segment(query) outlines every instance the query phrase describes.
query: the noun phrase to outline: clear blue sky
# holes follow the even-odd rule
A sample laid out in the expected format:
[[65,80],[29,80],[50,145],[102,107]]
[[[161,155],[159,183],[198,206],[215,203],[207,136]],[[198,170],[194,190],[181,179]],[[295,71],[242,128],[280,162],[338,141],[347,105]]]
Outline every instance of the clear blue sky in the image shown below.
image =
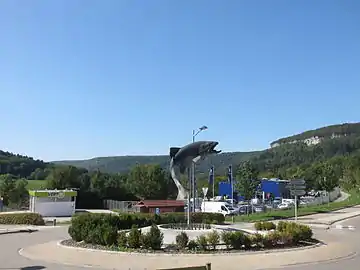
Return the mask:
[[212,0],[108,0],[104,1],[82,0],[53,1],[45,0],[1,0],[0,5],[0,95],[1,99],[0,148],[46,160],[91,158],[97,156],[148,154],[167,154],[170,146],[184,145],[191,140],[192,129],[205,124],[210,128],[197,139],[217,140],[224,151],[244,151],[265,149],[275,139],[330,124],[360,121],[360,2],[341,0],[274,0],[270,1]]

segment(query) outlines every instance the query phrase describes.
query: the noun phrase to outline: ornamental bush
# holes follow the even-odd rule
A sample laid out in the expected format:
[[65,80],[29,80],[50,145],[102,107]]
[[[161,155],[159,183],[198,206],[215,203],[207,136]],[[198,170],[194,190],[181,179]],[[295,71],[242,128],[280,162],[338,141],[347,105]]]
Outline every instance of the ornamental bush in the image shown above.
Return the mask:
[[185,249],[188,245],[189,239],[188,235],[184,232],[179,233],[176,237],[176,245],[181,249]]
[[146,233],[141,235],[141,244],[143,248],[148,249],[158,250],[161,249],[163,242],[163,234],[155,224],[151,226],[150,231]]
[[45,225],[43,218],[40,214],[36,213],[4,213],[0,214],[0,224],[17,224],[32,225],[36,225],[40,226],[41,225]]
[[214,251],[216,248],[220,243],[220,235],[216,230],[212,230],[214,231],[210,232],[206,235],[207,243],[211,246]]
[[275,230],[276,228],[276,227],[275,223],[266,221],[262,222],[256,222],[254,225],[256,230],[260,231],[263,230],[267,230],[267,231],[271,230]]

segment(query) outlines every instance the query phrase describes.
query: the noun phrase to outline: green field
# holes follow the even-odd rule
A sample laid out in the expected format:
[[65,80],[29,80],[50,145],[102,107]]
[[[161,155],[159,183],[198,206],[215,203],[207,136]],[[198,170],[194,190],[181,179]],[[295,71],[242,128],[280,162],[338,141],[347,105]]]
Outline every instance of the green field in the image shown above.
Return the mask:
[[[298,208],[298,216],[302,216],[320,213],[324,213],[337,210],[348,207],[354,206],[360,204],[360,193],[351,192],[350,196],[347,200],[339,202],[333,202],[329,204],[318,205],[314,206],[302,207]],[[263,213],[258,213],[247,215],[241,215],[235,217],[235,222],[249,222],[266,221],[284,219],[290,218],[294,217],[294,208],[289,210],[274,210]],[[226,220],[230,221],[233,219],[229,216]]]
[[27,188],[29,190],[34,190],[45,189],[46,185],[46,181],[44,180],[27,180],[28,183]]

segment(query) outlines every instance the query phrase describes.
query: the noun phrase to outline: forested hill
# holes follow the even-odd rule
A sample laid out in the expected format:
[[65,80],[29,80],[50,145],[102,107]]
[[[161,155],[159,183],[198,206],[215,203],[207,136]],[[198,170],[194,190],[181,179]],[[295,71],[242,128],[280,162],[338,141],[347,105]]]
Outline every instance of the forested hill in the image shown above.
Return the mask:
[[16,176],[20,178],[31,178],[31,175],[36,171],[44,171],[47,167],[51,167],[52,165],[48,163],[38,160],[33,159],[32,157],[24,156],[17,154],[0,150],[0,174],[11,174]]
[[[315,130],[309,131],[290,137],[280,140],[291,142],[279,145],[280,146],[261,151],[249,152],[240,152],[224,153],[211,157],[200,163],[197,167],[197,173],[200,178],[203,174],[204,178],[213,163],[217,175],[225,175],[229,165],[237,166],[241,161],[250,160],[256,166],[263,176],[270,177],[280,177],[284,178],[291,177],[296,170],[303,167],[309,166],[314,163],[328,160],[335,157],[353,155],[359,154],[360,148],[360,123],[348,124],[336,125],[325,127]],[[89,160],[71,161],[64,161],[54,162],[58,164],[72,165],[92,170],[98,169],[105,172],[128,172],[131,168],[137,164],[159,164],[162,168],[167,169],[169,164],[169,158],[166,154],[162,156],[125,156],[94,158]],[[301,140],[314,136],[322,137],[320,143],[314,144],[306,144]]]
[[[71,165],[84,168],[90,170],[99,170],[111,173],[124,173],[128,171],[137,164],[159,164],[162,168],[167,169],[169,165],[169,155],[158,155],[156,156],[124,156],[104,157],[100,157],[87,160],[61,161],[55,161],[54,164]],[[230,152],[212,156],[199,164],[197,167],[197,172],[201,174],[207,172],[212,164],[217,168],[217,173],[224,174],[227,166],[230,164],[238,164],[243,161],[247,160],[258,155],[261,151],[255,151],[253,152]]]
[[[294,173],[315,163],[329,160],[335,158],[349,156],[360,156],[360,123],[354,124],[346,124],[329,126],[306,132],[290,137],[281,140],[289,143],[280,144],[280,146],[261,151],[247,152],[235,152],[223,153],[216,155],[210,157],[196,166],[198,177],[206,177],[211,165],[215,165],[215,171],[216,175],[224,176],[229,165],[235,167],[243,161],[250,160],[257,168],[263,177],[276,177],[287,178],[293,176]],[[25,156],[18,155],[7,152],[0,151],[0,174],[11,174],[20,178],[35,179],[45,179],[52,167],[60,165],[72,165],[78,167],[84,168],[90,171],[98,170],[109,173],[127,173],[137,164],[159,164],[163,169],[168,170],[169,160],[169,155],[149,156],[128,156],[100,157],[87,160],[69,161],[60,161],[48,163]],[[318,136],[322,138],[320,142],[315,144],[307,144],[301,140],[312,136]]]
[[277,146],[282,144],[299,142],[301,141],[311,145],[311,144],[315,144],[320,143],[322,139],[337,138],[345,136],[355,135],[356,136],[360,136],[360,123],[343,123],[345,124],[332,125],[320,128],[314,130],[310,130],[299,134],[279,139],[271,143],[271,147]]

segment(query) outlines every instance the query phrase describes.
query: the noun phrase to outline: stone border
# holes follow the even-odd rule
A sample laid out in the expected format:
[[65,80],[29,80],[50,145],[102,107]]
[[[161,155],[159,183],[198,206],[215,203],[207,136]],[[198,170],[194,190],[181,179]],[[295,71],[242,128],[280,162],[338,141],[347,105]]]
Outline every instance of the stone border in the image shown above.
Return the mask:
[[91,252],[97,252],[115,254],[127,255],[136,256],[210,256],[208,255],[215,256],[229,256],[254,255],[274,253],[289,252],[299,251],[304,250],[311,249],[328,245],[323,242],[318,240],[318,243],[307,246],[290,248],[276,249],[272,249],[260,251],[251,251],[235,252],[203,253],[151,253],[131,252],[117,251],[97,249],[80,247],[68,246],[63,244],[62,242],[69,239],[57,241],[57,245],[63,248],[86,251]]
[[0,235],[8,234],[23,233],[31,233],[36,232],[39,230],[37,229],[6,229],[4,230],[0,230]]

